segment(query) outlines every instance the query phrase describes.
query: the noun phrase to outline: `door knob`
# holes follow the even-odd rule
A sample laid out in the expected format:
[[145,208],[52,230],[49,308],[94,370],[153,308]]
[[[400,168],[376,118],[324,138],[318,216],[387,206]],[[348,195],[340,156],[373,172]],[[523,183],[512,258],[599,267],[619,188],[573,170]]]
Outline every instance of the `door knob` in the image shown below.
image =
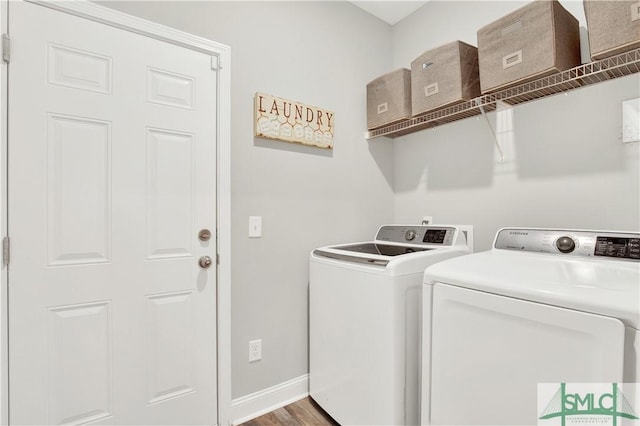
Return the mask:
[[198,262],[200,267],[204,269],[206,269],[210,267],[212,263],[212,261],[211,257],[207,256],[201,256]]

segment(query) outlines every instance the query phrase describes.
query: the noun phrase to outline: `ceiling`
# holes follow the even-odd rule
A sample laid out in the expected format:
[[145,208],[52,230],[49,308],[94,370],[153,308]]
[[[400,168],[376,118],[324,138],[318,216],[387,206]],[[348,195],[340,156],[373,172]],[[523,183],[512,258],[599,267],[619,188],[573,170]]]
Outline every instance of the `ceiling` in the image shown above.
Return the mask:
[[391,25],[395,24],[418,9],[428,2],[426,1],[351,1],[354,5],[366,11]]

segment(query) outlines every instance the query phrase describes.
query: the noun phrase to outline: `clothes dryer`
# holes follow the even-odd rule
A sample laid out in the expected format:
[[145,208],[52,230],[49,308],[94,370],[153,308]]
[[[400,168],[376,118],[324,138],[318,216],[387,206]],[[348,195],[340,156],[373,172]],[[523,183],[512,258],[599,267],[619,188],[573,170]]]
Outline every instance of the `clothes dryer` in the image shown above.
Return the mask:
[[438,263],[426,269],[424,277],[423,303],[429,313],[423,317],[422,404],[422,423],[436,425],[537,425],[545,414],[537,406],[538,383],[564,384],[640,382],[639,360],[640,340],[640,233],[508,228],[497,233],[492,250]]
[[310,254],[310,395],[326,412],[342,425],[392,425],[419,424],[419,383],[421,304],[422,279],[425,267],[437,262],[470,253],[463,230],[456,226],[387,225],[381,227],[373,241],[318,248]]

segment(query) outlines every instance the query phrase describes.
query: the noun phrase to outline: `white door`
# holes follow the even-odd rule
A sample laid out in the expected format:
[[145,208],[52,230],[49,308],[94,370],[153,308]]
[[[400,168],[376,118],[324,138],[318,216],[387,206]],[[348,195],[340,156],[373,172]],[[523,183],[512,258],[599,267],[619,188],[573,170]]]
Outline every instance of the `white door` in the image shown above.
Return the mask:
[[[44,7],[22,2],[9,2],[12,57],[9,65],[8,220],[12,257],[9,267],[9,415],[11,424],[216,424],[216,265],[201,269],[197,260],[203,255],[215,259],[216,116],[217,74],[208,55]],[[199,241],[198,232],[207,228],[212,234],[210,241]]]
[[437,283],[433,289],[431,355],[431,425],[535,425],[540,415],[537,411],[537,383],[609,383],[622,381],[624,344],[624,324],[616,319]]

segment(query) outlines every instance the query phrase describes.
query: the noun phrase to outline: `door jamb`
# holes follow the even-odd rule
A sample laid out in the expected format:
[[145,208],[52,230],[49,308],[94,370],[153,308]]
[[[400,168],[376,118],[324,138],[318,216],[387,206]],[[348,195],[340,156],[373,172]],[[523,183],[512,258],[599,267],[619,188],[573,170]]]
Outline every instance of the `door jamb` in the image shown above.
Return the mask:
[[[8,86],[8,64],[0,59],[0,238],[7,236],[7,215],[8,211],[7,204],[7,178],[8,174],[7,159],[8,114],[7,110],[8,102],[7,90]],[[2,425],[8,425],[8,318],[8,308],[7,301],[8,289],[7,285],[8,269],[4,262],[0,262],[1,269],[0,274],[0,421]],[[1,34],[8,34],[8,0],[1,0],[0,5],[0,18]]]
[[[218,425],[231,425],[231,346],[230,323],[231,294],[230,277],[231,268],[230,179],[230,48],[225,45],[139,18],[84,0],[65,2],[34,0],[24,0],[29,2],[115,27],[210,55],[218,73],[217,129],[217,252],[219,259],[217,282],[217,367]],[[0,60],[0,239],[7,235],[7,137],[8,65]],[[0,275],[0,424],[8,424],[8,369],[7,276],[8,268],[2,264]],[[8,0],[0,0],[0,25],[3,33],[8,33]]]

